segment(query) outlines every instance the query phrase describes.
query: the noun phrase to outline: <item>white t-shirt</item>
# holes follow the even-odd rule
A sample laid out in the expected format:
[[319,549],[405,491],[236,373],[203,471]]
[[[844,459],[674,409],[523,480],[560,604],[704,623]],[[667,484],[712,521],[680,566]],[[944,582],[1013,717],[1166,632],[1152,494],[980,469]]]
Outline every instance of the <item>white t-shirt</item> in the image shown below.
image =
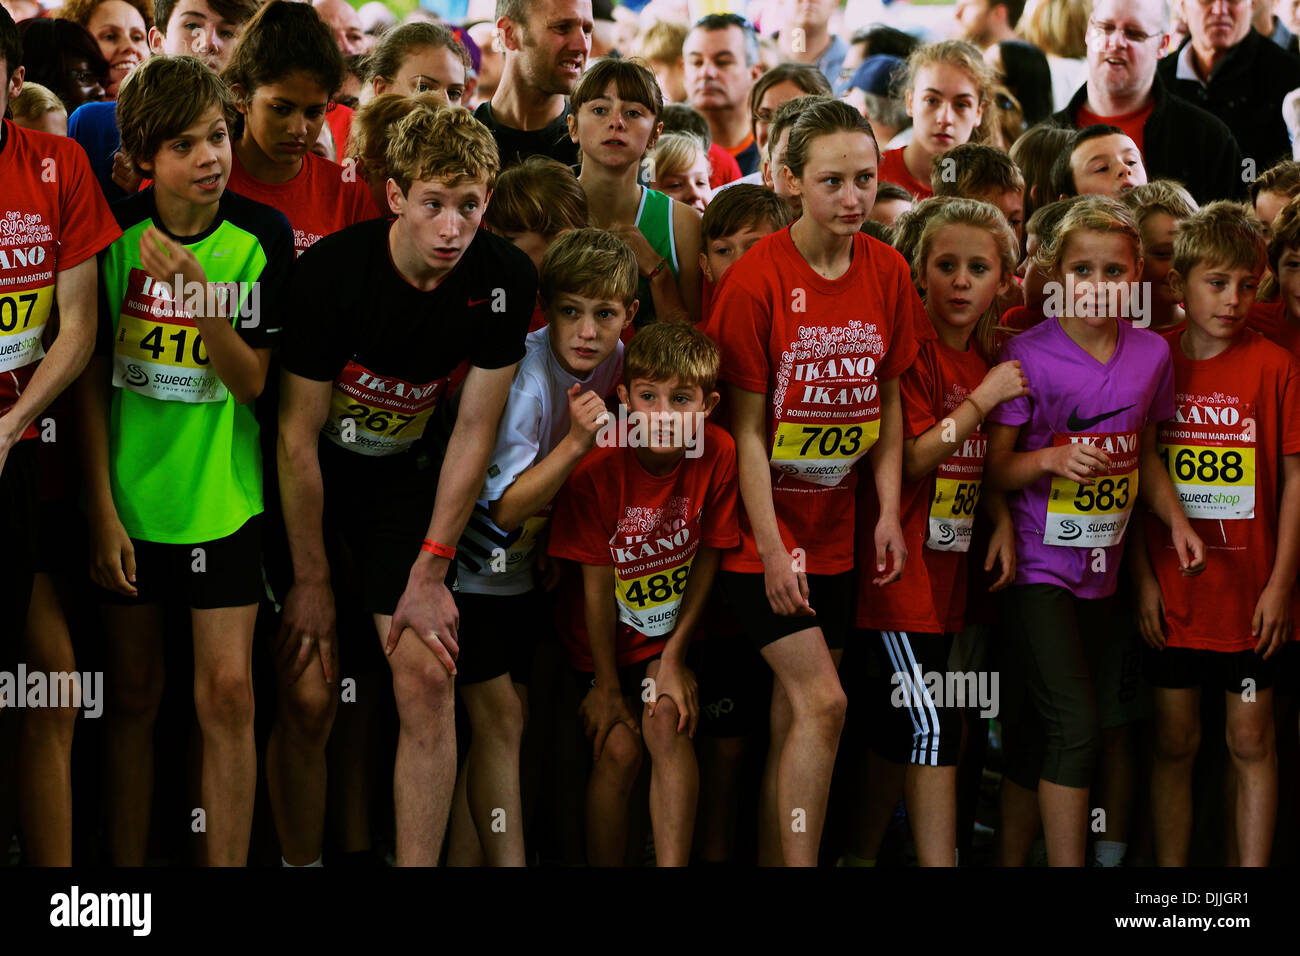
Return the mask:
[[512,532],[503,532],[490,520],[488,503],[499,499],[521,474],[546,457],[563,439],[570,429],[568,391],[576,382],[606,398],[622,376],[623,342],[618,342],[614,352],[585,379],[578,379],[561,367],[551,347],[549,326],[530,333],[526,339],[526,353],[516,372],[498,430],[481,494],[457,549],[458,568],[456,589],[473,593],[510,595],[525,593],[532,588],[537,539],[549,519],[550,505]]

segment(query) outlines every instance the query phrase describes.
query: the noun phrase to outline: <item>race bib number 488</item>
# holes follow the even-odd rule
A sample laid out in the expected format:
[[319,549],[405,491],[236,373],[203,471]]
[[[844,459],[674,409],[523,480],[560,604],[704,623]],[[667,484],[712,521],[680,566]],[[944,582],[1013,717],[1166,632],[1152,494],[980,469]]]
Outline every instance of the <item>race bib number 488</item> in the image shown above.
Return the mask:
[[689,559],[675,567],[628,579],[615,575],[616,598],[620,620],[646,636],[655,637],[670,633],[675,625],[693,559]]

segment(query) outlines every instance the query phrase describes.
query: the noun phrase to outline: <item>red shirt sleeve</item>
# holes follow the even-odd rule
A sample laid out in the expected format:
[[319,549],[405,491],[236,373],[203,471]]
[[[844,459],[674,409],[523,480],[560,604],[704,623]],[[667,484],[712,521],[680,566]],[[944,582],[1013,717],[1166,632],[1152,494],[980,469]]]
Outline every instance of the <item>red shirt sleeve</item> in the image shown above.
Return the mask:
[[78,265],[105,248],[121,236],[121,231],[99,187],[83,148],[73,140],[60,140],[63,145],[56,174],[59,178],[60,227],[57,271],[63,271]]
[[1285,455],[1300,454],[1300,365],[1293,356],[1288,364],[1283,383],[1280,434],[1281,453]]
[[713,462],[702,524],[702,542],[704,546],[728,550],[741,544],[737,516],[738,482],[737,460],[734,440],[721,429],[708,428],[707,439],[718,446],[719,452]]
[[882,244],[880,248],[888,252],[877,267],[882,290],[893,290],[893,302],[887,306],[883,322],[892,324],[888,334],[886,355],[877,372],[879,381],[887,381],[898,377],[914,362],[917,352],[917,331],[930,327],[929,318],[912,283],[910,274],[900,254]]
[[[589,459],[572,473],[557,497],[550,527],[548,554],[586,564],[607,566],[614,564],[608,543],[614,528],[604,529],[602,519],[603,503],[595,476]],[[615,486],[622,484],[609,475],[607,467],[604,480]],[[608,460],[617,456],[603,456]]]
[[724,281],[720,286],[713,307],[713,330],[717,336],[721,355],[720,378],[744,390],[767,394],[771,370],[768,353],[773,317],[765,304],[737,281]]
[[924,433],[937,422],[942,398],[938,393],[941,387],[936,352],[933,346],[927,343],[919,349],[916,360],[900,377],[900,392],[903,421],[903,434],[906,439],[914,438]]

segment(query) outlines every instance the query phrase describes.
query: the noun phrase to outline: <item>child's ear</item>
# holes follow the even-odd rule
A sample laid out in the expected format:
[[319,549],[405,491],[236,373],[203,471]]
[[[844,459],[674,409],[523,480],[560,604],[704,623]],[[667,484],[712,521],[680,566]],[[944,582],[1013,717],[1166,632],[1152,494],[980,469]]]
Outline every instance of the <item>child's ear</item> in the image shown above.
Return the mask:
[[639,308],[639,300],[634,299],[627,308],[625,321],[622,328],[625,329],[632,325],[633,320]]
[[701,271],[711,283],[715,281],[708,263],[708,256],[703,252],[699,252],[699,263]]
[[616,389],[619,401],[623,406],[630,408],[630,398],[627,386],[621,383],[617,385]]
[[1184,297],[1185,291],[1185,287],[1184,278],[1177,269],[1171,268],[1167,275],[1167,280],[1174,292],[1180,300]]
[[716,407],[720,400],[720,395],[718,391],[714,390],[707,394],[704,399],[703,406],[703,415],[708,416]]
[[230,87],[237,111],[247,117],[249,111],[248,100],[248,91],[239,83],[233,83]]
[[566,117],[568,132],[570,140],[575,144],[579,142],[577,131],[577,120],[574,113],[569,113]]
[[905,91],[905,109],[908,116],[914,118],[913,109],[913,92],[910,88]]

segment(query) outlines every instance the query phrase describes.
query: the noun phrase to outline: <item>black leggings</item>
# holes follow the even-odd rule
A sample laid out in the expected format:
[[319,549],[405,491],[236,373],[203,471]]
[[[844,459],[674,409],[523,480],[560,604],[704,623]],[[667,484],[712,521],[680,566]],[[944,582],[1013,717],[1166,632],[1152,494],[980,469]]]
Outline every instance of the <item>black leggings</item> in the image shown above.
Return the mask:
[[1094,680],[1103,651],[1110,642],[1110,598],[1084,599],[1059,586],[1044,584],[1014,585],[1007,593],[1004,619],[1008,639],[1001,658],[1005,704],[1003,708],[1004,742],[1007,776],[1022,787],[1035,790],[1039,779],[1067,787],[1090,787],[1100,748],[1100,726]]

